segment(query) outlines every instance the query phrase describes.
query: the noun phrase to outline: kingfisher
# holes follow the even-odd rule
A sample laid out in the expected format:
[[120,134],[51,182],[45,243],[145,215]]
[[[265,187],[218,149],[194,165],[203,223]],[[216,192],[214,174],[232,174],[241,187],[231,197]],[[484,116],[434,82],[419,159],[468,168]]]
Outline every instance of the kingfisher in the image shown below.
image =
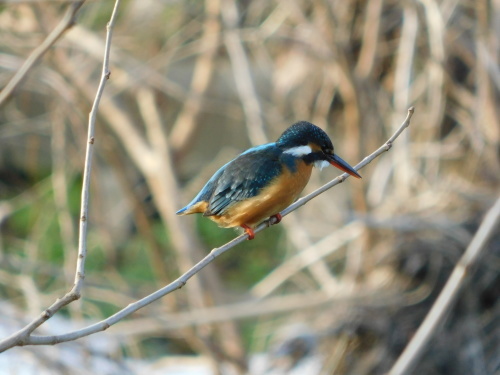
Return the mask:
[[307,184],[310,178],[313,166],[321,169],[330,164],[356,178],[362,178],[355,169],[334,153],[334,147],[328,135],[319,127],[306,121],[299,121],[285,130],[276,142],[250,148],[220,168],[209,180],[201,190],[187,206],[177,211],[177,215],[200,213],[224,228],[242,227],[250,240],[255,237],[254,228],[267,218],[275,217],[278,224],[282,217],[280,212],[294,202]]

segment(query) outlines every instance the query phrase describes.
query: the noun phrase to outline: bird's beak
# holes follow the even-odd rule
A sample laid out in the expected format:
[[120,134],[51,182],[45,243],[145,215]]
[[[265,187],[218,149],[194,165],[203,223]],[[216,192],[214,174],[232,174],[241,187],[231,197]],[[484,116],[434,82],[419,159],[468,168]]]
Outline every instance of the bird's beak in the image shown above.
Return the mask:
[[341,158],[339,156],[332,154],[334,155],[327,155],[327,161],[333,166],[343,171],[356,178],[362,178],[357,172],[357,171]]

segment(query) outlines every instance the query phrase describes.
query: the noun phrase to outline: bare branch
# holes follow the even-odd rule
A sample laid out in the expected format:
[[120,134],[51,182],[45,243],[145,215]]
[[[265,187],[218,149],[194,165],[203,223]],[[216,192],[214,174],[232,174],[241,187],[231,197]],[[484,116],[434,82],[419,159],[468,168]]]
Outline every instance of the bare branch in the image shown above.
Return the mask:
[[112,32],[120,0],[116,0],[110,20],[107,26],[105,49],[102,73],[100,81],[93,105],[89,115],[87,147],[86,151],[82,191],[80,221],[79,236],[78,257],[77,261],[74,287],[62,298],[58,299],[37,318],[22,329],[4,340],[0,341],[0,352],[4,351],[11,347],[19,345],[24,345],[30,341],[30,336],[32,332],[46,321],[62,308],[72,302],[80,298],[81,290],[85,274],[85,260],[87,252],[86,246],[87,232],[89,192],[90,186],[90,177],[92,165],[93,147],[95,141],[94,134],[96,115],[105,84],[110,75],[109,66],[109,58],[111,43]]
[[[181,276],[173,282],[149,295],[129,305],[108,318],[79,330],[56,336],[26,336],[23,345],[49,345],[75,340],[107,329],[121,320],[153,302],[174,291],[183,287],[189,279],[209,264],[219,256],[234,247],[238,244],[243,242],[248,238],[248,234],[242,234],[224,245],[218,248],[213,249],[209,254]],[[408,111],[407,117],[396,132],[392,135],[388,141],[373,153],[366,157],[354,167],[357,170],[361,169],[383,153],[389,150],[395,140],[410,124],[410,120],[415,109],[412,106]],[[290,206],[281,213],[284,217],[317,196],[336,185],[344,181],[349,175],[346,172],[315,191],[299,200]],[[255,233],[262,231],[274,222],[274,218],[261,224],[255,228]],[[0,351],[4,347],[0,343]],[[16,345],[14,344],[7,347]]]
[[72,2],[67,11],[59,23],[54,29],[38,47],[34,49],[30,55],[18,71],[14,75],[0,93],[0,107],[9,98],[12,93],[31,69],[37,62],[48,50],[67,30],[71,28],[74,23],[76,14],[85,1],[85,0]]
[[500,198],[498,198],[495,204],[487,213],[482,223],[468,247],[457,264],[443,289],[423,322],[412,339],[394,365],[388,375],[399,375],[411,373],[413,368],[423,352],[425,346],[437,331],[446,313],[452,306],[472,267],[477,261],[489,238],[498,227],[500,220]]
[[116,0],[110,20],[106,26],[106,40],[102,71],[100,80],[96,95],[89,116],[87,146],[86,151],[82,191],[81,200],[80,221],[79,234],[78,257],[75,278],[75,285],[70,293],[74,293],[79,298],[85,274],[85,262],[87,251],[86,243],[87,237],[88,210],[90,186],[90,176],[92,168],[92,161],[95,139],[95,124],[97,113],[106,82],[110,77],[111,73],[109,69],[110,52],[112,35],[113,28],[120,0]]

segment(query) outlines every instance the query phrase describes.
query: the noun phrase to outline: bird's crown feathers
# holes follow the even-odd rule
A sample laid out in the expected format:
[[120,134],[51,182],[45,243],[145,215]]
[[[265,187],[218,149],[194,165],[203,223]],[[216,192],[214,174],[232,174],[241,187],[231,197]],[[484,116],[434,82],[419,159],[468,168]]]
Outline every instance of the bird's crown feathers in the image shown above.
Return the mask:
[[294,149],[305,153],[306,150],[300,146],[306,147],[311,144],[316,145],[325,153],[333,153],[333,145],[329,137],[322,129],[315,125],[306,121],[301,121],[294,124],[284,131],[275,144],[284,149]]

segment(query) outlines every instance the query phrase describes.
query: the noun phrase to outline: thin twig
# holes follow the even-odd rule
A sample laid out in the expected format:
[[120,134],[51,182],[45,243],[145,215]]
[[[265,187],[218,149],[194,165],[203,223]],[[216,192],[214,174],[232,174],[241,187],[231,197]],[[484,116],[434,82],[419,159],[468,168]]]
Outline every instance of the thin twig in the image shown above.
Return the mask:
[[75,284],[71,292],[76,294],[79,298],[85,275],[85,262],[87,251],[87,246],[86,242],[87,238],[88,209],[90,186],[90,178],[92,167],[92,159],[95,140],[94,136],[95,132],[95,124],[97,113],[106,82],[110,77],[111,73],[109,69],[110,52],[112,35],[113,28],[120,0],[116,0],[110,20],[106,26],[106,40],[102,71],[100,80],[96,95],[89,115],[87,144],[84,169],[81,200],[80,221],[79,234],[78,257],[75,278]]
[[[129,305],[108,318],[79,330],[60,335],[48,336],[28,336],[20,343],[16,345],[49,345],[75,340],[107,329],[121,320],[153,302],[174,291],[183,287],[187,281],[219,256],[237,245],[243,242],[248,238],[248,234],[242,234],[224,245],[218,248],[213,249],[209,254],[181,276],[173,282],[149,295]],[[415,109],[412,106],[408,111],[407,117],[398,129],[386,143],[370,155],[366,157],[353,168],[357,170],[361,169],[383,153],[389,150],[395,140],[410,124],[410,120]],[[282,216],[287,215],[317,196],[336,185],[344,181],[349,175],[345,173],[315,191],[294,203],[282,212]],[[270,224],[274,223],[274,218],[259,225],[254,231],[257,233],[267,228]],[[4,347],[0,343],[0,351]],[[6,347],[14,346],[15,344]]]
[[37,62],[48,50],[66,31],[72,27],[75,21],[75,16],[85,1],[84,0],[71,3],[61,21],[38,47],[34,49],[30,55],[19,69],[10,80],[0,93],[0,107],[9,98],[12,93],[31,69]]
[[75,275],[75,282],[72,289],[62,298],[58,299],[37,318],[20,330],[0,342],[0,353],[11,347],[24,345],[30,341],[30,337],[32,332],[46,321],[62,308],[72,302],[80,298],[81,290],[85,274],[85,260],[87,252],[86,246],[88,209],[90,182],[90,174],[91,174],[95,124],[97,111],[104,88],[106,82],[109,78],[110,74],[109,67],[109,57],[111,44],[112,32],[120,0],[116,0],[110,20],[107,25],[106,39],[102,73],[100,81],[93,105],[89,115],[87,147],[86,151],[82,192],[79,235],[78,256]]
[[[252,295],[260,298],[264,298],[270,294],[291,277],[298,272],[340,249],[347,243],[359,237],[364,231],[364,225],[361,221],[357,220],[341,228],[304,249],[299,252],[285,261],[268,274],[253,287],[251,291]],[[332,288],[334,292],[338,291],[339,284],[337,281]]]
[[414,366],[424,350],[425,346],[438,330],[438,326],[442,323],[446,313],[452,306],[472,267],[477,261],[489,238],[498,227],[500,220],[500,198],[498,198],[495,204],[487,213],[483,221],[467,249],[460,259],[440,294],[428,314],[412,339],[390,371],[388,375],[401,375],[411,373]]

